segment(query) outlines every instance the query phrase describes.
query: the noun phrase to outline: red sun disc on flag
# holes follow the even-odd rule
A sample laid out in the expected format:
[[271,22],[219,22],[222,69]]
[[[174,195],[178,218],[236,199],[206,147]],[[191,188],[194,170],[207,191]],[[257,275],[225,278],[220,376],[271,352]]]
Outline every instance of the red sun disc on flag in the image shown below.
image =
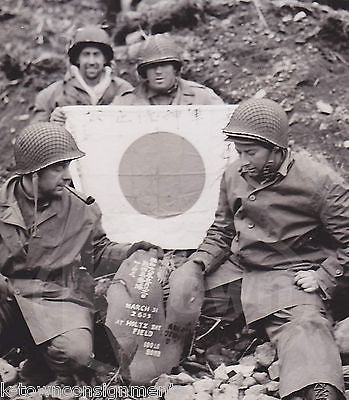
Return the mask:
[[141,214],[157,218],[167,218],[182,214],[191,208],[200,197],[205,184],[205,168],[203,159],[195,147],[186,139],[182,136],[167,132],[155,132],[144,135],[133,142],[126,150],[121,159],[119,167],[119,181],[122,192],[131,206]]

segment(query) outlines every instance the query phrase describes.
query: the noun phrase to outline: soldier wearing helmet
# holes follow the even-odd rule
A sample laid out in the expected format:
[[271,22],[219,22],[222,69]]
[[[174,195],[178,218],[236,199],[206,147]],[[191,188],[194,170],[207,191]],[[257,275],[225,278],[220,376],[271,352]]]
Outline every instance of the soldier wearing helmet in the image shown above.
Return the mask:
[[6,347],[25,346],[28,352],[28,360],[22,371],[22,377],[27,384],[44,384],[56,378],[61,383],[72,384],[73,373],[81,373],[93,365],[92,332],[92,315],[93,281],[90,274],[103,270],[114,272],[123,260],[139,249],[157,248],[160,256],[162,250],[147,242],[121,244],[109,241],[101,225],[101,212],[95,202],[85,200],[83,195],[66,186],[70,182],[69,165],[70,161],[84,156],[69,132],[59,124],[44,122],[28,126],[18,137],[15,144],[15,157],[17,174],[8,180],[0,190],[0,320],[1,352],[6,351]]
[[111,63],[113,59],[113,50],[110,43],[110,38],[104,30],[95,26],[87,26],[77,30],[74,38],[68,52],[70,66],[63,80],[60,80],[50,85],[38,93],[35,101],[34,114],[32,122],[47,121],[55,122],[65,124],[65,116],[61,107],[69,105],[103,105],[110,104],[115,96],[123,94],[132,90],[132,86],[126,81],[112,74]]
[[173,41],[166,34],[157,34],[146,39],[143,46],[140,51],[137,69],[141,81],[132,92],[117,95],[113,102],[116,105],[208,105],[221,104],[224,102],[215,94],[213,90],[194,82],[185,80],[180,77],[182,62],[179,49]]
[[[277,349],[280,366],[280,396],[286,399],[297,399],[332,400],[344,398],[344,388],[340,356],[331,331],[331,324],[326,315],[327,307],[336,287],[345,283],[349,270],[349,194],[347,184],[328,166],[315,161],[304,151],[294,154],[288,148],[288,122],[286,114],[277,102],[265,99],[252,99],[241,103],[232,115],[230,121],[223,131],[227,141],[234,143],[240,159],[228,166],[222,178],[218,206],[215,219],[201,245],[185,264],[174,272],[180,275],[182,270],[202,271],[207,281],[226,282],[230,279],[227,264],[221,262],[230,256],[230,264],[242,269],[242,306],[247,323],[253,327],[263,327]],[[175,290],[180,297],[181,285]]]

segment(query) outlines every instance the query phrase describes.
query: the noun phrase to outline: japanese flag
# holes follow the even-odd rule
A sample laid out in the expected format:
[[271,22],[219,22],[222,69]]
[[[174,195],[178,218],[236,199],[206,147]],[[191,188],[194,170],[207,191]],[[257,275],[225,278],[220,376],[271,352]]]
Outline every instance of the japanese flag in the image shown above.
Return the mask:
[[145,240],[156,244],[166,249],[194,249],[199,245],[213,220],[218,198],[220,180],[225,166],[237,157],[235,151],[228,146],[221,131],[236,106],[72,106],[63,108],[67,115],[67,129],[74,135],[79,147],[88,155],[72,163],[73,181],[77,189],[95,198],[103,213],[103,226],[110,239],[120,242],[131,242]]

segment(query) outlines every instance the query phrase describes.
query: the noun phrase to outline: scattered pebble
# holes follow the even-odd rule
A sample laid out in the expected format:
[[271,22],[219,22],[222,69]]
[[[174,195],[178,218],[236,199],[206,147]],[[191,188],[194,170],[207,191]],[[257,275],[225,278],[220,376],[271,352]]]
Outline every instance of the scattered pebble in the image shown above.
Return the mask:
[[178,385],[174,385],[169,389],[165,395],[165,400],[179,400],[177,399],[186,400],[193,400],[195,392],[193,386],[191,385],[182,386]]
[[271,365],[268,369],[268,373],[271,380],[277,380],[275,379],[279,378],[279,371],[280,369],[279,362],[278,360],[271,364]]
[[298,22],[302,20],[307,17],[307,14],[303,11],[298,12],[293,18],[293,21],[296,22]]
[[320,113],[329,114],[327,115],[332,114],[333,110],[333,107],[329,104],[323,101],[324,100],[320,100],[316,102],[316,104],[317,108]]
[[193,383],[193,387],[196,393],[206,392],[212,394],[215,387],[215,382],[214,380],[210,378],[205,378],[207,379],[200,379]]
[[258,364],[259,365],[268,368],[273,362],[276,356],[276,350],[274,346],[269,342],[267,342],[260,345],[258,346],[255,351],[254,356]]
[[227,373],[227,369],[225,365],[223,364],[222,363],[219,367],[214,370],[214,377],[215,379],[219,379],[223,381],[230,379]]
[[17,380],[18,372],[16,368],[10,364],[5,360],[1,358],[0,359],[0,372],[1,382],[4,382],[5,386],[13,383]]
[[195,382],[195,379],[187,373],[182,372],[177,375],[171,375],[169,376],[170,380],[170,382],[176,385],[183,385],[190,384]]

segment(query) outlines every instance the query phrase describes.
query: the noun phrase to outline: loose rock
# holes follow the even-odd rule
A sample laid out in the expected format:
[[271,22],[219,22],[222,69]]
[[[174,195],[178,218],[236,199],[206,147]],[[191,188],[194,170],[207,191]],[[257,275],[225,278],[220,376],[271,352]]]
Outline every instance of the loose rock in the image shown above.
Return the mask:
[[268,393],[273,393],[278,391],[279,389],[279,382],[275,381],[271,381],[267,383],[266,382],[265,386],[267,390]]
[[279,398],[278,398],[264,394],[262,394],[259,398],[258,396],[258,400],[279,400]]
[[316,105],[319,112],[325,114],[332,114],[333,111],[333,107],[329,104],[321,100],[320,100],[316,102]]
[[215,400],[238,400],[239,395],[239,391],[237,387],[235,385],[229,384],[224,384],[220,386],[220,388],[215,389],[213,392],[212,398]]
[[252,376],[256,381],[257,383],[261,384],[265,384],[269,382],[271,380],[266,372],[255,372]]
[[275,379],[279,378],[279,374],[280,370],[279,362],[277,359],[268,369],[268,373],[271,380],[275,380]]
[[169,376],[171,383],[175,384],[176,385],[182,385],[191,384],[195,382],[195,379],[188,374],[182,372],[177,375],[171,375]]
[[195,395],[194,388],[190,385],[183,386],[175,385],[168,390],[168,391],[165,395],[165,400],[179,400],[177,399],[186,400],[193,400]]
[[302,12],[298,12],[294,17],[293,20],[294,22],[298,22],[302,20],[307,17],[307,15],[304,11],[300,11]]
[[212,396],[207,392],[201,392],[199,393],[195,393],[193,399],[194,400],[212,400]]
[[256,366],[257,363],[255,357],[252,355],[248,356],[246,356],[240,359],[239,364],[241,365],[257,367]]
[[251,376],[254,370],[254,366],[244,365],[234,365],[232,366],[228,366],[227,368],[227,372],[228,374],[232,371],[239,373],[245,377],[247,377]]
[[243,382],[242,383],[242,387],[244,387],[248,388],[256,384],[257,384],[257,382],[255,378],[251,376],[252,377],[249,377],[245,378]]
[[221,364],[214,372],[214,378],[220,380],[225,381],[229,379],[229,377],[227,373],[226,366],[223,364]]
[[1,358],[0,359],[0,372],[1,380],[5,385],[9,385],[14,383],[17,380],[18,372],[16,368],[10,364],[5,360]]
[[215,382],[213,379],[207,378],[205,379],[201,379],[193,383],[193,387],[196,393],[200,393],[205,392],[212,394],[215,387]]
[[243,385],[245,378],[242,374],[241,372],[238,372],[229,379],[229,383],[235,384],[235,385],[239,387],[243,386]]
[[271,365],[275,358],[276,354],[276,350],[273,345],[269,342],[267,342],[257,347],[254,356],[259,366],[268,367]]
[[258,395],[266,393],[266,387],[263,385],[255,385],[249,388],[245,391],[245,395],[247,396],[251,395],[258,396]]

